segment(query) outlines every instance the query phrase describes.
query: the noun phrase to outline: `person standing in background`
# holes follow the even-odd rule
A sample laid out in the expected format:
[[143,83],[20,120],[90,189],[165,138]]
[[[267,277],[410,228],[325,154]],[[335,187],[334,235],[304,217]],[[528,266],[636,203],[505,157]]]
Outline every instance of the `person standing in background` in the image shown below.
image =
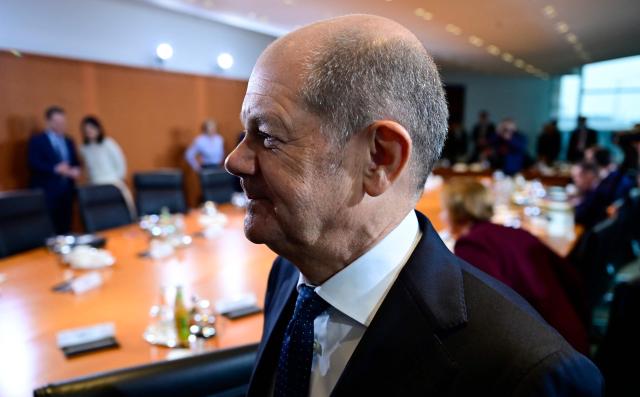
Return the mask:
[[28,145],[28,164],[31,174],[31,188],[41,188],[45,194],[46,203],[52,219],[56,233],[63,234],[70,232],[72,213],[72,206],[76,180],[80,177],[81,172],[75,146],[71,138],[66,136],[67,126],[65,111],[61,107],[51,106],[45,111],[46,127],[45,131],[30,138]]
[[202,123],[201,134],[197,136],[191,145],[187,150],[185,154],[185,158],[195,172],[199,172],[202,168],[216,168],[220,167],[224,158],[224,140],[221,135],[217,132],[217,126],[215,120],[209,119]]
[[542,131],[537,140],[537,154],[538,160],[548,166],[552,166],[558,158],[561,148],[561,135],[557,127],[557,120],[552,120],[544,126]]
[[490,141],[495,134],[495,125],[490,120],[489,113],[484,110],[479,113],[479,118],[472,131],[473,147],[473,152],[470,161],[475,162],[486,160],[487,155],[490,151]]
[[126,173],[126,161],[119,145],[111,138],[106,136],[101,122],[94,116],[86,116],[81,123],[81,129],[83,140],[83,144],[80,149],[87,172],[89,183],[95,184],[123,183]]
[[572,163],[577,163],[583,159],[585,150],[597,144],[597,132],[594,130],[587,127],[587,118],[581,115],[578,119],[578,124],[576,129],[571,133],[567,155],[567,160]]
[[104,184],[112,184],[119,188],[133,217],[135,218],[135,209],[132,196],[125,182],[126,173],[127,167],[125,158],[121,148],[114,139],[105,135],[105,132],[102,124],[98,118],[94,116],[85,116],[81,122],[80,127],[83,139],[83,144],[80,148],[80,152],[86,168],[88,176],[88,182],[95,185]]

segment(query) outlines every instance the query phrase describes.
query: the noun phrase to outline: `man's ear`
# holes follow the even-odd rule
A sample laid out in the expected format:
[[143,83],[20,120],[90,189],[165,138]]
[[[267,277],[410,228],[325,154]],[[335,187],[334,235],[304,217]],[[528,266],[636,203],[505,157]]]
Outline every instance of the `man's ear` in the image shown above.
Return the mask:
[[407,167],[412,148],[412,140],[407,130],[397,122],[389,120],[381,120],[373,123],[367,127],[366,134],[369,152],[367,158],[367,164],[364,175],[364,191],[369,195],[373,197],[378,196],[385,192],[400,176]]

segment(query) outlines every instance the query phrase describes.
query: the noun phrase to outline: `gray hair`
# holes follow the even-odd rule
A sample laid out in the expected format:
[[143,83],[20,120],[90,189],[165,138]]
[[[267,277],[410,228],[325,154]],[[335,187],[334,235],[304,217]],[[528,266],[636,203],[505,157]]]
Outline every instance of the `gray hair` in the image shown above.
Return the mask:
[[417,191],[421,192],[427,177],[440,155],[446,137],[448,112],[445,96],[436,66],[425,49],[400,38],[374,38],[369,34],[354,29],[342,32],[328,40],[308,57],[301,96],[308,110],[319,116],[323,122],[322,132],[335,144],[342,146],[355,134],[377,120],[386,119],[394,120],[406,128],[412,138],[413,146],[409,166],[415,180]]

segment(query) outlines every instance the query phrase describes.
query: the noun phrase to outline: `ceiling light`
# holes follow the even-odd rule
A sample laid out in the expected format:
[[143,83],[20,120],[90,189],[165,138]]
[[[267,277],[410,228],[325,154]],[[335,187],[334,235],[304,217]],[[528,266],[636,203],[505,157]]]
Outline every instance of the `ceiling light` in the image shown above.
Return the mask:
[[477,47],[479,47],[483,46],[484,42],[485,41],[476,36],[473,35],[468,37],[470,38],[468,39],[471,44]]
[[159,59],[163,61],[165,61],[171,58],[172,58],[174,52],[172,47],[170,44],[166,43],[162,43],[157,46],[156,50],[156,54]]
[[516,59],[513,63],[515,67],[519,68],[523,68],[525,64],[525,62],[521,59]]
[[506,62],[510,63],[512,62],[514,58],[513,55],[507,52],[506,52],[502,54],[502,59]]
[[535,67],[532,67],[534,66],[528,64],[528,65],[525,66],[525,71],[529,73],[531,73],[535,72]]
[[552,5],[548,5],[543,8],[543,12],[546,17],[552,19],[550,18],[554,18],[557,14],[556,10],[555,9]]
[[558,22],[556,25],[556,29],[559,33],[563,34],[569,31],[569,29],[568,25],[564,22]]
[[497,46],[493,45],[488,45],[486,49],[489,54],[496,56],[500,55],[500,50]]
[[417,8],[416,10],[415,8],[414,14],[419,17],[421,17],[425,14],[425,10],[422,8]]
[[460,28],[457,26],[452,24],[448,24],[444,27],[446,31],[455,35],[460,35],[462,32],[461,28]]
[[229,69],[233,66],[234,62],[234,58],[231,54],[224,52],[226,53],[220,53],[217,58],[217,63],[220,68],[224,70],[228,70]]
[[426,12],[426,10],[422,16],[423,19],[428,21],[432,19],[433,18],[433,14],[429,12]]
[[578,40],[576,35],[572,33],[568,33],[566,36],[566,40],[570,43],[574,44],[577,43]]

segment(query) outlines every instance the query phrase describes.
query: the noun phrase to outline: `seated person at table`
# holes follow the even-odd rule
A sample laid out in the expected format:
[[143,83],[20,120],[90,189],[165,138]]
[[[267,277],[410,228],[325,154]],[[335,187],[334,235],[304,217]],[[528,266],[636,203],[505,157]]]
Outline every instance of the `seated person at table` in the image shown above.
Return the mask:
[[259,56],[248,83],[241,114],[247,135],[226,160],[226,170],[240,177],[248,199],[244,228],[246,238],[257,244],[265,244],[279,255],[269,275],[265,298],[263,334],[248,392],[248,396],[433,396],[504,395],[601,396],[602,382],[598,369],[560,336],[515,292],[453,255],[444,245],[426,217],[414,210],[445,139],[447,126],[447,104],[436,67],[418,38],[402,26],[383,17],[351,15],[315,23],[278,38]]
[[475,179],[457,178],[446,184],[443,193],[444,218],[455,241],[454,253],[483,271],[511,287],[528,301],[542,316],[551,325],[577,350],[584,353],[588,352],[587,332],[582,320],[586,303],[580,292],[582,285],[579,274],[564,260],[537,238],[525,230],[501,226],[490,221],[493,214],[493,202],[489,190]]
[[491,141],[492,151],[490,162],[493,168],[502,170],[506,175],[513,175],[521,171],[527,164],[528,159],[527,150],[527,139],[522,133],[518,132],[516,124],[512,119],[506,118],[499,125],[496,133]]
[[185,154],[185,158],[194,171],[198,172],[202,169],[211,168],[216,168],[220,167],[224,158],[224,139],[217,131],[217,125],[214,120],[208,119],[202,125],[201,130],[201,134],[197,136],[191,145],[187,150]]
[[595,163],[583,162],[572,167],[572,177],[580,195],[574,200],[575,210],[575,222],[589,228],[606,219],[608,212],[608,207],[626,196],[635,185],[635,181],[627,174],[626,170],[617,169],[615,164],[611,164],[609,151],[605,149],[597,149],[591,156],[587,150],[586,157],[593,157]]

